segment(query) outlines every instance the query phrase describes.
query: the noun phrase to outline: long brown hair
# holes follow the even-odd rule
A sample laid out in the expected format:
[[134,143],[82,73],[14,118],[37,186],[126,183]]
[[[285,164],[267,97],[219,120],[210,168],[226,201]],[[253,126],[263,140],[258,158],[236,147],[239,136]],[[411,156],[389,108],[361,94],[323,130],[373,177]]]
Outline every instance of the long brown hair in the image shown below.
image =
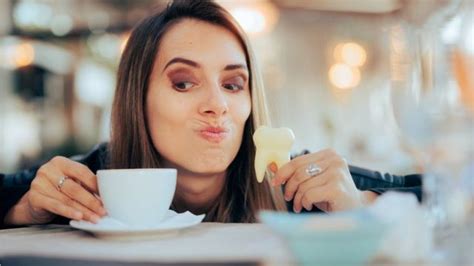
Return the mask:
[[196,19],[224,27],[233,33],[240,41],[245,52],[250,74],[250,87],[252,98],[252,112],[245,124],[243,138],[239,151],[227,170],[226,182],[222,192],[214,205],[206,215],[206,221],[227,222],[255,222],[257,212],[264,209],[279,210],[286,210],[286,206],[280,189],[273,190],[267,181],[262,184],[257,183],[253,164],[255,156],[255,148],[252,138],[255,127],[264,124],[269,124],[261,78],[256,66],[254,56],[244,33],[228,12],[220,6],[212,1],[206,0],[195,1],[183,0],[175,0],[162,11],[146,18],[134,28],[121,58],[118,71],[118,79],[112,111],[112,130],[110,146],[110,168],[160,168],[161,156],[154,146],[146,122],[145,105],[150,76],[161,39],[170,26],[186,18]]

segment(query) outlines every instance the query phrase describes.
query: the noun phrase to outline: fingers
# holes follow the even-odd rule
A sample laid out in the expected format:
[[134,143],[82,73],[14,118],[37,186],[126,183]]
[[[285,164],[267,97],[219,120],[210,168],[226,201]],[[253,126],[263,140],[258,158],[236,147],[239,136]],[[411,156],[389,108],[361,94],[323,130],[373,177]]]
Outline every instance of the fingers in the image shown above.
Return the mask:
[[[335,210],[354,207],[358,205],[358,192],[354,184],[347,165],[347,162],[332,149],[328,149],[315,153],[301,156],[293,160],[279,169],[275,174],[273,184],[276,185],[285,184],[284,198],[287,202],[293,199],[294,211],[299,212],[304,208],[311,210],[314,205],[321,206],[326,206],[325,210]],[[315,164],[321,171],[316,171],[314,174],[306,172],[310,164]]]
[[[310,184],[314,186],[318,186],[322,185],[326,183],[329,176],[322,174],[328,169],[330,161],[326,160],[318,162],[314,162],[321,168],[321,172],[315,176],[310,176],[306,171],[306,167],[301,167],[295,171],[291,178],[288,179],[285,186],[285,190],[284,197],[285,195],[285,200],[290,201],[294,196],[297,190],[301,190],[300,186],[304,184],[307,186]],[[310,181],[312,182],[305,182]]]
[[[100,216],[105,216],[106,212],[102,205],[101,201],[89,191],[85,189],[82,185],[78,184],[74,179],[67,178],[65,179],[61,188],[60,192],[67,196],[71,199],[81,204],[85,207],[91,210]],[[55,194],[55,192],[58,192],[56,187],[59,181],[58,179],[68,175],[59,169],[52,167],[49,171],[48,175],[48,179],[53,187],[51,189],[51,193]]]
[[100,218],[98,215],[83,205],[64,194],[58,191],[54,194],[54,198],[59,200],[64,204],[73,208],[81,213],[82,213],[82,219],[85,220],[95,223],[99,222]]
[[301,156],[298,157],[286,164],[277,171],[272,181],[272,185],[276,186],[281,185],[286,183],[298,169],[302,167],[306,167],[309,163],[313,163],[335,157],[337,154],[331,149],[327,149],[319,152],[314,153]]
[[80,220],[83,218],[83,214],[79,211],[72,207],[67,205],[60,201],[54,198],[52,198],[35,191],[30,191],[30,201],[31,205],[41,209],[43,209],[49,212],[75,220]]
[[[85,207],[80,209],[87,209],[91,210],[98,215],[103,216],[107,213],[106,212],[98,198],[93,195],[88,191],[71,179],[66,179],[61,189],[61,192],[57,191],[56,192],[63,195],[72,200],[76,203],[80,203],[81,206]],[[65,197],[60,197],[63,198]]]
[[325,210],[337,211],[356,208],[362,206],[360,191],[356,188],[349,172],[345,169],[348,167],[341,167],[342,163],[338,160],[334,160],[328,170],[322,174],[306,181],[299,185],[299,186],[293,200],[293,207],[295,212],[300,212],[304,208],[310,211],[315,204],[327,203]]
[[[32,192],[42,195],[38,200],[44,200],[44,197],[48,198],[52,198],[57,201],[45,201],[47,202],[40,201],[30,200],[30,204],[32,208],[38,210],[37,213],[41,213],[41,208],[50,212],[54,209],[47,204],[57,203],[58,200],[61,204],[74,208],[73,209],[81,214],[82,219],[90,221],[94,223],[98,222],[101,216],[106,215],[99,212],[100,216],[89,209],[82,204],[78,202],[73,198],[57,190],[54,184],[52,184],[44,179],[39,178],[34,180],[32,184]],[[66,184],[74,185],[79,187],[89,195],[93,197],[90,193],[85,190],[72,180],[67,178],[61,191],[66,187]],[[56,215],[62,215],[64,214],[53,211],[52,213]],[[70,216],[66,216],[64,217],[73,218]],[[105,213],[105,210],[101,211]]]
[[51,163],[66,176],[75,179],[85,186],[88,190],[94,193],[98,194],[98,189],[96,176],[93,173],[88,167],[82,164],[66,158],[58,156],[51,159]]
[[[46,223],[51,221],[55,215],[58,215],[77,220],[86,219],[93,222],[97,221],[99,216],[105,215],[105,211],[100,200],[93,194],[98,192],[96,177],[86,166],[63,157],[56,157],[39,168],[32,182],[29,190],[25,195],[26,198],[23,204],[23,214],[14,216],[21,218],[21,224]],[[58,182],[63,177],[69,177],[58,191]],[[12,223],[17,222],[12,219]]]
[[[51,198],[55,201],[47,200],[44,202],[37,202],[33,201],[33,208],[39,216],[44,210],[49,211],[53,209],[49,204],[60,202],[64,205],[81,213],[83,219],[93,222],[98,221],[99,217],[104,216],[106,213],[99,198],[92,194],[97,191],[96,177],[92,173],[86,166],[63,157],[54,157],[51,161],[44,165],[39,169],[30,189],[42,195],[42,197],[36,197],[43,201],[46,198]],[[60,189],[57,188],[60,178],[67,177],[62,184]],[[64,215],[55,211],[53,214]],[[71,218],[71,215],[65,217]]]
[[293,202],[293,208],[295,212],[299,213],[303,207],[307,210],[311,210],[314,204],[328,202],[328,203],[332,202],[333,191],[332,190],[332,183],[319,184],[317,179],[311,179],[301,185],[299,190],[296,193]]
[[320,187],[312,187],[301,196],[301,199],[296,206],[294,205],[295,212],[300,212],[304,208],[309,211],[310,211],[315,204],[317,206],[324,211],[329,211],[333,209],[335,204],[333,197],[330,192],[331,190],[330,184]]

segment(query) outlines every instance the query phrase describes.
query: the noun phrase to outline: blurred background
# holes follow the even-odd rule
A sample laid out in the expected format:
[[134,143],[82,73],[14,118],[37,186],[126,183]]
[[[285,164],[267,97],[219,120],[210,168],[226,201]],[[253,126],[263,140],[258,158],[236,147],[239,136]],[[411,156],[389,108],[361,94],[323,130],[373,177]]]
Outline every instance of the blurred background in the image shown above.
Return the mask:
[[[294,153],[306,149],[314,151],[332,146],[352,164],[397,174],[404,174],[421,170],[417,157],[402,136],[401,127],[393,108],[393,91],[400,81],[421,83],[423,88],[429,87],[436,73],[444,73],[439,78],[457,93],[444,96],[454,98],[460,95],[468,109],[473,103],[474,35],[473,4],[471,0],[458,1],[438,0],[271,0],[238,1],[217,1],[230,10],[250,36],[264,76],[271,114],[275,126],[285,126],[293,129],[297,138]],[[110,108],[114,92],[117,65],[131,28],[154,9],[162,9],[168,1],[152,0],[0,0],[0,172],[8,173],[34,165],[55,155],[69,156],[86,152],[96,144],[108,140]],[[406,73],[417,73],[417,69],[422,71],[419,79],[407,81]],[[443,68],[432,70],[433,64]]]

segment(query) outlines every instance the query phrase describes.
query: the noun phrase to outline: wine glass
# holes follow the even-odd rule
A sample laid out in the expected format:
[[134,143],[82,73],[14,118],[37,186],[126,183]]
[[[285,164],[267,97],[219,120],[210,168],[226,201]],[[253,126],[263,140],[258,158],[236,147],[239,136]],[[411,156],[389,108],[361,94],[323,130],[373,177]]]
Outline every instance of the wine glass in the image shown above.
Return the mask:
[[[473,9],[471,1],[449,0],[434,0],[432,1],[408,1],[401,14],[403,22],[391,28],[391,95],[393,114],[399,128],[402,139],[417,154],[424,170],[423,187],[423,203],[428,213],[428,218],[434,230],[435,245],[464,226],[472,218],[473,198],[474,132],[474,111],[471,105],[473,100],[469,98],[474,92],[474,88],[464,79],[469,68],[458,61],[467,58],[459,52],[459,43],[447,43],[442,37],[443,32],[449,25],[451,19],[463,12],[469,12]],[[459,26],[460,37],[465,29]],[[463,19],[469,20],[469,16],[459,16]],[[413,14],[421,14],[417,18]]]

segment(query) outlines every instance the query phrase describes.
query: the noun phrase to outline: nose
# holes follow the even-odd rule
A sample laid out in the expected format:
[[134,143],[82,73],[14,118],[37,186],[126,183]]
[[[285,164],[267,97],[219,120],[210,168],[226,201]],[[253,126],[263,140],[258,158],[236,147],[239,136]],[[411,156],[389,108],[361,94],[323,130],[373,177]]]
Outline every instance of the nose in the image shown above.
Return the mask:
[[219,85],[210,86],[208,90],[206,90],[206,95],[203,99],[199,108],[199,112],[204,115],[209,116],[218,117],[223,115],[228,112],[228,101],[227,97],[222,89]]

